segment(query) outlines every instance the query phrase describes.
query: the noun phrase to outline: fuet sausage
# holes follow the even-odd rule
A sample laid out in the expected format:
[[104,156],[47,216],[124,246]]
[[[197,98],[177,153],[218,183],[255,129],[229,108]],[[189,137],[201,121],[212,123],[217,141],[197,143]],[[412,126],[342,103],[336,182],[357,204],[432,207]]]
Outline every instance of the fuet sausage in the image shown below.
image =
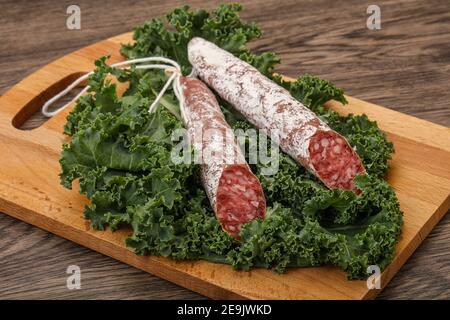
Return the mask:
[[231,104],[251,122],[260,129],[264,129],[272,139],[279,144],[281,149],[314,174],[329,188],[340,188],[349,190],[358,191],[353,181],[354,177],[365,172],[361,159],[345,138],[333,130],[310,110],[290,95],[288,91],[263,75],[255,68],[212,43],[200,38],[192,38],[188,45],[188,58],[200,78],[216,91],[220,96]]
[[182,88],[184,99],[183,118],[187,128],[190,141],[196,152],[200,152],[202,171],[202,180],[209,199],[218,220],[225,231],[235,238],[239,238],[241,225],[255,219],[265,219],[266,204],[263,190],[258,179],[251,171],[229,125],[226,122],[222,112],[214,95],[208,87],[200,80],[188,77],[182,77],[180,81]]

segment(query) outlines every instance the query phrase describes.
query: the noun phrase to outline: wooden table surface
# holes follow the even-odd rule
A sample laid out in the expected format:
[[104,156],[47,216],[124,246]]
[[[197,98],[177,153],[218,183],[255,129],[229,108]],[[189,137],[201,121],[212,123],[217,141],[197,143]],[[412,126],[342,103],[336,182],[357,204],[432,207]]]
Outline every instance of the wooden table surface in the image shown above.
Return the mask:
[[[308,0],[300,1],[256,0],[242,2],[245,7],[242,17],[257,21],[265,33],[264,38],[253,43],[255,50],[275,50],[283,60],[277,71],[293,77],[305,72],[315,74],[332,81],[350,95],[446,126],[450,126],[450,4],[449,0],[411,1],[376,1],[381,10],[381,30],[369,30],[366,25],[367,6],[375,2],[355,0],[338,1]],[[0,299],[66,299],[205,299],[200,295],[121,263],[0,213]],[[52,1],[0,0],[0,95],[24,77],[58,57],[92,43],[130,30],[147,19],[165,14],[172,8],[186,2],[173,0],[157,1]],[[387,299],[416,299],[421,298],[450,299],[450,215],[446,215],[378,298]],[[74,2],[81,7],[81,30],[67,30],[66,25],[66,8]],[[66,270],[69,265],[78,265],[81,269],[81,290],[68,290],[66,286]],[[218,2],[195,1],[188,2],[195,8],[214,8]]]

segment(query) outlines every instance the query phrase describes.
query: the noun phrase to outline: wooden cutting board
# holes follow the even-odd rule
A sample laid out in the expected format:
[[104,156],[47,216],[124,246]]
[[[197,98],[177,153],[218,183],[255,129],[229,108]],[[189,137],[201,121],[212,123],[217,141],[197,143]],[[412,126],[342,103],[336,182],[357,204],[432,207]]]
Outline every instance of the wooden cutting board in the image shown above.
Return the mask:
[[[212,298],[287,299],[373,299],[381,290],[368,290],[365,281],[348,281],[344,272],[334,267],[289,269],[285,274],[280,275],[268,270],[259,269],[248,272],[235,271],[229,266],[200,261],[177,261],[160,257],[139,257],[125,247],[124,240],[131,230],[122,230],[114,233],[91,230],[88,220],[83,219],[83,208],[88,199],[79,194],[77,185],[72,191],[64,188],[59,184],[59,157],[62,143],[68,139],[62,133],[68,109],[62,112],[37,129],[26,131],[18,129],[24,121],[41,107],[44,102],[80,75],[93,69],[93,60],[107,53],[111,55],[110,64],[124,59],[119,54],[120,43],[131,41],[131,34],[127,33],[95,44],[68,55],[42,68],[19,83],[0,98],[0,211],[145,271]],[[387,179],[395,189],[405,215],[403,231],[394,261],[382,274],[381,285],[385,286],[450,207],[450,129],[347,96],[349,104],[345,107],[333,102],[328,105],[342,114],[353,113],[358,114],[365,113],[379,124],[394,144],[396,150]]]

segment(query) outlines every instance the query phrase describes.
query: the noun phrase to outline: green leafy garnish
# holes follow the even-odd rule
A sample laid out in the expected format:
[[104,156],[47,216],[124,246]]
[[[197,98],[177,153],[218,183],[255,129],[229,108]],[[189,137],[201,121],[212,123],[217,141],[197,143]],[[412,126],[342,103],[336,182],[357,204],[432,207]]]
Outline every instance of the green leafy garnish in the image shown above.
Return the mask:
[[[96,71],[89,77],[90,93],[80,98],[67,119],[65,133],[73,138],[63,148],[61,159],[61,183],[69,189],[75,179],[79,180],[81,193],[91,199],[85,210],[85,215],[95,229],[131,227],[133,232],[125,243],[138,254],[160,255],[177,259],[204,259],[219,263],[227,263],[238,269],[248,270],[253,267],[269,268],[281,273],[288,267],[317,266],[327,264],[335,265],[345,270],[351,279],[368,277],[367,266],[376,264],[383,270],[392,260],[402,223],[402,213],[393,189],[382,179],[388,168],[387,163],[393,152],[393,146],[376,124],[364,116],[351,115],[344,117],[324,107],[324,103],[332,99],[346,104],[342,91],[329,82],[310,75],[303,75],[293,82],[286,82],[272,73],[279,60],[275,53],[268,52],[256,54],[247,49],[247,42],[263,34],[255,24],[242,21],[238,14],[241,9],[240,4],[225,4],[210,13],[203,10],[191,11],[186,6],[176,9],[167,15],[167,22],[155,18],[134,30],[135,43],[123,45],[122,53],[129,58],[149,56],[166,56],[179,62],[185,75],[192,69],[187,59],[187,44],[192,37],[199,36],[209,40],[255,66],[263,73],[289,90],[294,97],[306,105],[334,129],[343,134],[356,149],[364,163],[368,175],[356,177],[356,184],[362,193],[358,196],[349,191],[328,189],[312,175],[282,152],[276,175],[263,175],[266,164],[252,165],[264,188],[268,207],[267,218],[263,221],[253,221],[243,226],[240,242],[223,232],[212,211],[199,177],[199,165],[171,162],[171,154],[178,143],[171,134],[182,125],[175,95],[170,89],[164,95],[156,112],[149,115],[148,108],[166,81],[165,73],[158,70],[115,69],[106,65],[106,56],[96,61]],[[253,127],[226,103],[219,99],[228,122],[235,129],[245,129]],[[111,76],[127,87],[122,97],[117,94],[117,82],[111,81]]]

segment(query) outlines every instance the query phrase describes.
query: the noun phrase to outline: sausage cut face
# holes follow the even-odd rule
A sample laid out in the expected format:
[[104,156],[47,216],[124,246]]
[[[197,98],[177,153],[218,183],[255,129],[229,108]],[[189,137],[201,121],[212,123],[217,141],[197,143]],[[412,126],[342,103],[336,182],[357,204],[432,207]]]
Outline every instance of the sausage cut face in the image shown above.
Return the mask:
[[358,191],[353,181],[356,175],[364,173],[365,170],[359,157],[344,138],[334,131],[317,131],[311,138],[309,148],[311,163],[318,177],[330,188],[339,188],[349,190]]
[[219,181],[217,193],[216,211],[216,215],[222,226],[225,231],[234,237],[238,238],[241,229],[241,225],[256,219],[264,219],[266,207],[264,195],[262,188],[256,176],[249,170],[248,166],[240,164],[235,164],[226,166]]

